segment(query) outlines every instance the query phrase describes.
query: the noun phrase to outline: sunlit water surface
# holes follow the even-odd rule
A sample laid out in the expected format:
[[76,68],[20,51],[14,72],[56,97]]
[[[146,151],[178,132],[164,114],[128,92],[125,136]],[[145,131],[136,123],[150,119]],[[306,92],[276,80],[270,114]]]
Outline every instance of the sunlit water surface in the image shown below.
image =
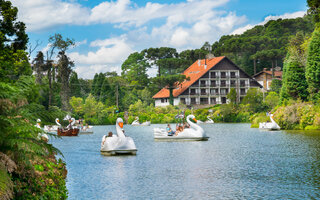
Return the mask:
[[100,145],[102,136],[111,130],[115,134],[115,126],[95,126],[93,135],[81,135],[77,137],[64,137],[60,139],[51,139],[52,143],[62,151],[67,165],[68,174],[67,179],[67,186],[69,193],[69,199],[262,199],[320,199],[320,133],[292,132],[279,131],[275,132],[261,131],[257,129],[251,129],[249,124],[212,124],[202,126],[210,138],[209,141],[191,142],[157,142],[153,140],[153,128],[166,125],[152,125],[148,127],[134,127],[129,125],[125,125],[126,134],[134,139],[138,151],[136,156],[118,156],[108,157],[100,154]]

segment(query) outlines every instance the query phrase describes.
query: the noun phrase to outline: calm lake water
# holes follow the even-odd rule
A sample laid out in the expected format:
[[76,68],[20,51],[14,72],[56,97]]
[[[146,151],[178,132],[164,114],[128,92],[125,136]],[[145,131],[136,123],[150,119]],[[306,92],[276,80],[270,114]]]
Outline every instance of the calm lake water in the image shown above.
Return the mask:
[[128,156],[108,157],[100,154],[100,144],[102,136],[111,130],[115,134],[115,126],[95,126],[93,135],[81,135],[77,137],[65,137],[61,139],[51,139],[52,143],[63,152],[68,171],[67,186],[69,193],[69,199],[262,199],[320,199],[320,133],[287,132],[283,131],[271,132],[250,128],[250,124],[212,124],[202,126],[210,138],[209,141],[195,142],[154,142],[153,137],[153,127],[165,127],[165,125],[152,125],[148,127],[135,127],[128,125],[124,127],[126,134],[134,139],[138,151],[136,156]]

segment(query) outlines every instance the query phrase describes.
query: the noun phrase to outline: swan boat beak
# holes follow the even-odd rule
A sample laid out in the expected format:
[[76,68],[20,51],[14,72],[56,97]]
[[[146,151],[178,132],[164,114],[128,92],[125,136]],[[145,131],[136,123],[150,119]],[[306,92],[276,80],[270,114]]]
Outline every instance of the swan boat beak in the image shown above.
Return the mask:
[[196,122],[197,122],[197,119],[195,118],[192,119]]
[[118,125],[119,123],[120,128],[123,128],[123,122],[119,122]]

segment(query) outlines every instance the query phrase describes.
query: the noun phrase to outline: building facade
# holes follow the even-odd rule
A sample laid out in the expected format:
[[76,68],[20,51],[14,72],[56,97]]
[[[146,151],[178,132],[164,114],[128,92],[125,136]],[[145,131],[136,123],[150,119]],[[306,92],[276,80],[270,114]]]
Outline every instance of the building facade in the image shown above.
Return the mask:
[[[235,88],[238,97],[237,101],[240,102],[247,92],[249,88],[255,87],[258,88],[263,88],[260,84],[242,70],[226,57],[222,56],[209,59],[198,60],[182,73],[191,79],[185,81],[175,89],[173,91],[174,101],[174,105],[179,105],[180,103],[192,106],[195,105],[207,105],[224,104],[228,102],[227,96],[231,88]],[[168,91],[165,87],[152,97],[155,99],[155,106],[165,106],[169,105],[169,90]]]
[[263,71],[262,71],[258,73],[253,76],[258,82],[261,86],[262,85],[265,91],[269,91],[271,88],[271,84],[273,79],[275,78],[281,80],[282,80],[282,71],[274,71],[274,77],[272,77],[272,70],[268,71],[267,68],[264,68]]

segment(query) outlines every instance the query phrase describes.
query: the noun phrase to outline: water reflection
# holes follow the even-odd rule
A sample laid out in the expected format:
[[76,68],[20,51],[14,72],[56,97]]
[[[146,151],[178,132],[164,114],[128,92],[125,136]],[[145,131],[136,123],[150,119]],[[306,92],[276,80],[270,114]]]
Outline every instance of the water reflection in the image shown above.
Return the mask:
[[53,139],[53,143],[63,152],[67,162],[69,199],[291,199],[318,199],[320,183],[320,132],[279,131],[275,132],[261,131],[257,129],[250,129],[250,124],[214,124],[202,126],[206,129],[210,141],[196,142],[154,142],[152,133],[153,127],[139,127],[125,126],[126,134],[134,139],[138,149],[137,156],[106,157],[101,155],[99,151],[101,138],[108,131],[115,131],[114,126],[105,126],[95,127],[94,135],[83,135],[73,138]]

